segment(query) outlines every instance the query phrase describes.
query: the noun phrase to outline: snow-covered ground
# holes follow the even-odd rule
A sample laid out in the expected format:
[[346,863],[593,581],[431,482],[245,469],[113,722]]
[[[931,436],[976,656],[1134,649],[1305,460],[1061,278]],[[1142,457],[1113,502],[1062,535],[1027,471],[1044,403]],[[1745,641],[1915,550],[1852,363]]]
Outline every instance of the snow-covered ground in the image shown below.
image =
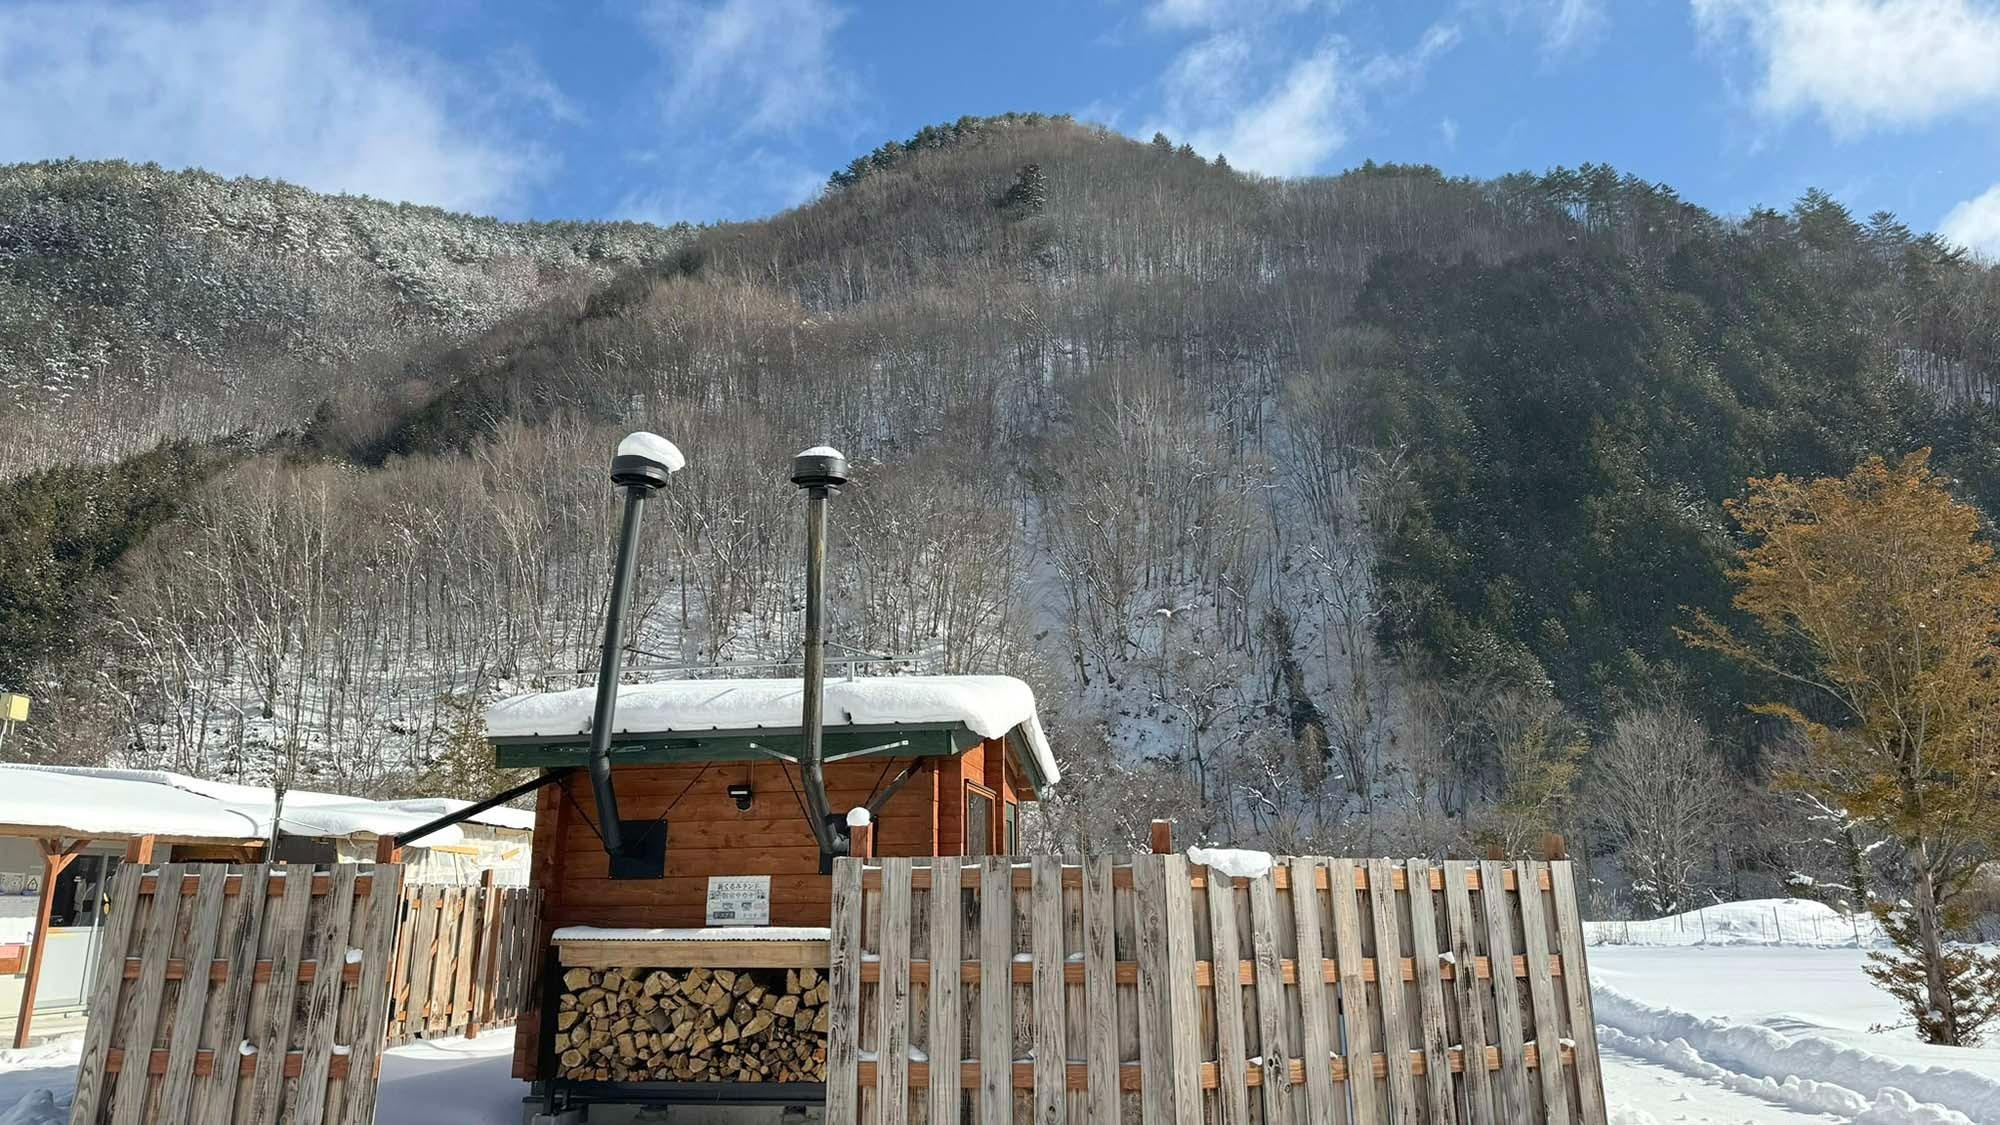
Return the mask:
[[[1692,918],[1645,926],[1661,944],[1597,945],[1589,953],[1608,1098],[1621,1125],[1850,1121],[1873,1125],[1976,1125],[2000,1121],[2000,1049],[1955,1049],[1921,1044],[1892,1001],[1862,974],[1867,945],[1877,944],[1864,921],[1858,926],[1813,904],[1783,900],[1710,907],[1708,946],[1682,939]],[[1788,940],[1833,942],[1832,931],[1846,928],[1845,948],[1766,944],[1766,935],[1783,926]],[[1594,929],[1623,931],[1620,923],[1592,923]]]
[[[1811,942],[1815,904],[1781,901],[1711,907],[1709,946],[1666,937],[1685,932],[1681,922],[1655,926],[1663,945],[1593,945],[1589,953],[1609,1105],[1614,1125],[1787,1125],[1803,1122],[1853,1122],[1859,1125],[1993,1125],[2000,1122],[2000,1048],[1954,1049],[1920,1044],[1892,1002],[1861,974],[1867,950],[1855,947],[1853,924],[1845,948],[1760,944],[1749,920],[1776,911],[1777,924]],[[492,1125],[517,1121],[522,1087],[509,1076],[512,1036],[494,1031],[473,1042],[449,1040],[397,1048],[385,1056],[378,1125]],[[53,1125],[64,1121],[80,1044],[75,1040],[22,1052],[0,1052],[0,1125]]]
[[1804,898],[1753,900],[1716,904],[1678,915],[1643,921],[1590,921],[1585,923],[1589,945],[1650,946],[1694,946],[1739,945],[1831,947],[1873,947],[1886,943],[1879,923],[1868,914],[1844,914],[1823,903]]
[[[526,1087],[510,1077],[513,1034],[504,1029],[484,1034],[476,1040],[455,1039],[416,1043],[390,1050],[384,1055],[377,1125],[516,1125]],[[66,1125],[81,1046],[80,1037],[23,1051],[0,1051],[0,1125]]]

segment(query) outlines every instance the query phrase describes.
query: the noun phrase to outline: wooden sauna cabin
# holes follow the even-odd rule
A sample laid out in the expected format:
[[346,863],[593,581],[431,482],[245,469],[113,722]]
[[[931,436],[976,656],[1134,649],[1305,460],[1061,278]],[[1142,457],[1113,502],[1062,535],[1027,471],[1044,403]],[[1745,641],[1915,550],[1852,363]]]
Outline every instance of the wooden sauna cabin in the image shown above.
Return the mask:
[[[689,1059],[677,1055],[687,1003],[655,1017],[652,1008],[687,991],[697,1007],[717,1000],[718,976],[757,972],[759,1000],[786,987],[810,1004],[827,963],[824,929],[830,923],[831,883],[809,823],[800,763],[801,679],[683,680],[619,687],[609,756],[626,857],[615,863],[603,846],[587,763],[593,688],[525,696],[498,702],[486,715],[499,766],[561,772],[538,792],[531,883],[544,891],[543,947],[551,952],[540,1003],[561,1011],[524,1014],[518,1025],[514,1074],[531,1082],[555,1078],[584,1100],[715,1100],[717,1056],[692,1081],[712,1084],[699,1091],[682,1088]],[[1018,808],[1059,778],[1027,684],[1005,676],[866,676],[825,682],[822,759],[827,806],[837,815],[872,805],[869,828],[854,834],[875,856],[1004,855],[1017,849]],[[733,1080],[747,1102],[817,1102],[822,1091],[785,1065],[771,1082]],[[614,1023],[637,1024],[646,1016],[664,1025],[611,1053],[582,1029],[608,996]],[[810,1020],[780,994],[776,1002],[809,1033]]]

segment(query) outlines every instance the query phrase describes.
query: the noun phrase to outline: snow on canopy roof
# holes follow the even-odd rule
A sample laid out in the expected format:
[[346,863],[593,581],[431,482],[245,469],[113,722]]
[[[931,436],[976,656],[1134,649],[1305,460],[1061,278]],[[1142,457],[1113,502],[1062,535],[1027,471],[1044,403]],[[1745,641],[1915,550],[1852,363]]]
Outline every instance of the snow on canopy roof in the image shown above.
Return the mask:
[[[1032,689],[1018,678],[993,675],[888,676],[826,681],[823,712],[828,730],[844,725],[875,726],[962,725],[982,738],[1002,738],[1017,732],[1044,784],[1053,784],[1061,776],[1039,721]],[[678,680],[619,686],[614,729],[627,734],[691,733],[799,729],[805,692],[800,678]],[[594,710],[595,688],[515,696],[495,703],[485,713],[489,738],[585,735]]]
[[[416,798],[380,801],[376,803],[386,808],[421,815],[426,821],[463,808],[473,802],[449,798]],[[535,825],[534,811],[501,806],[481,812],[467,818],[467,822],[503,829],[532,831]]]
[[228,839],[253,839],[265,834],[261,821],[249,813],[198,794],[161,785],[142,776],[128,777],[104,776],[49,767],[10,765],[0,769],[0,823],[51,829],[58,834],[131,836],[154,835]]
[[[0,766],[0,823],[48,828],[71,834],[123,836],[151,835],[227,839],[268,838],[273,817],[273,792],[266,788],[205,780],[165,771],[13,764]],[[280,826],[281,834],[302,837],[338,837],[403,833],[469,802],[438,798],[382,802],[294,788],[286,793]],[[472,819],[502,828],[532,828],[533,813],[496,809]],[[420,847],[460,844],[465,836],[454,826],[425,837]]]

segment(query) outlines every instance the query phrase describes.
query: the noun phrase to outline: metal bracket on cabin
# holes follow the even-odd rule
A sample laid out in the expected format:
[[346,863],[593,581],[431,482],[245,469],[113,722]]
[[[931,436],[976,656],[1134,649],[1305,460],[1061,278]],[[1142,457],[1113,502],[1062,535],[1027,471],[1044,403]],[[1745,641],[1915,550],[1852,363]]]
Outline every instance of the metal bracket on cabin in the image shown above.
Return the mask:
[[389,838],[392,848],[411,844],[444,828],[450,827],[553,783],[561,781],[574,771],[572,766],[548,770],[536,777],[466,807],[431,820],[410,831]]

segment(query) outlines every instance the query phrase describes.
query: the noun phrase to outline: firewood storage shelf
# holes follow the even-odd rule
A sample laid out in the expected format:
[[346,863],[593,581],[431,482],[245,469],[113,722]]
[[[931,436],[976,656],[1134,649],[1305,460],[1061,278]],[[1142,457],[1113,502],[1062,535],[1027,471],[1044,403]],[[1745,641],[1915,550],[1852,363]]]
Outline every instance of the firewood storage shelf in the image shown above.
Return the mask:
[[[548,986],[546,1043],[568,1030],[557,1026],[567,976],[575,969],[590,970],[600,978],[612,972],[627,974],[626,980],[644,981],[648,974],[663,971],[678,977],[696,969],[736,976],[813,973],[824,983],[829,966],[830,929],[808,927],[737,927],[661,930],[564,927],[553,933],[553,961],[559,966]],[[627,1078],[595,1079],[560,1076],[564,1068],[558,1058],[546,1060],[566,1103],[638,1103],[658,1105],[810,1105],[824,1102],[825,1083],[805,1081],[692,1080]]]
[[572,927],[556,930],[555,939],[561,965],[567,967],[604,968],[812,968],[825,971],[829,964],[830,930],[825,928],[791,927],[769,931],[784,937],[756,935],[754,928],[742,927],[680,930],[618,930]]

